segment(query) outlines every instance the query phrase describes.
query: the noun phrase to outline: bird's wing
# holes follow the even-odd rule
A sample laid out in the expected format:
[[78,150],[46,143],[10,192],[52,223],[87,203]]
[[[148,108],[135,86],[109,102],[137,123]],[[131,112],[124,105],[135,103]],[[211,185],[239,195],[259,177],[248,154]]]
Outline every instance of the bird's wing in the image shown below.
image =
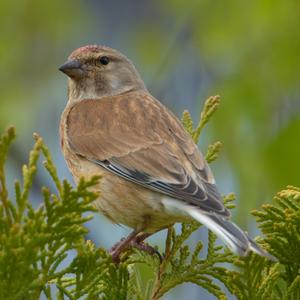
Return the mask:
[[227,217],[229,213],[222,203],[222,198],[216,188],[213,176],[205,160],[195,144],[176,117],[148,93],[139,91],[106,98],[80,101],[71,108],[67,118],[67,135],[69,144],[77,154],[128,180],[198,207],[203,210]]

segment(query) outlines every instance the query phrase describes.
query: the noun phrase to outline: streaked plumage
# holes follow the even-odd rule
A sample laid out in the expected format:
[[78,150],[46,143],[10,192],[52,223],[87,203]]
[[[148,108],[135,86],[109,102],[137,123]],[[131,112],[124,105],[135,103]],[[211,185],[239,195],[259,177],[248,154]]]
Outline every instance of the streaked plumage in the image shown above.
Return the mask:
[[[230,214],[223,204],[221,196],[216,187],[214,178],[203,156],[176,117],[147,91],[135,68],[127,58],[115,50],[101,46],[88,46],[79,49],[72,53],[69,59],[75,68],[62,70],[69,75],[69,102],[62,116],[61,125],[62,148],[68,165],[76,181],[82,176],[86,177],[97,174],[104,175],[100,185],[101,195],[95,204],[111,221],[133,227],[136,232],[154,233],[177,222],[187,221],[193,218],[204,224],[217,234],[231,249],[241,255],[245,255],[250,249],[262,255],[267,256],[242,230],[228,220]],[[99,65],[99,59],[104,56],[110,61],[107,65]]]

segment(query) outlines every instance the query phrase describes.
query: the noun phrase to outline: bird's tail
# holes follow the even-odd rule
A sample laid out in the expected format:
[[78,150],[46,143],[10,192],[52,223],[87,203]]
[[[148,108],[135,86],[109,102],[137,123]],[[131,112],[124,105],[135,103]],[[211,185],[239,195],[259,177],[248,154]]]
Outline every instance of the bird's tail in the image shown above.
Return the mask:
[[[193,218],[207,227],[213,232],[234,252],[241,256],[245,256],[251,251],[256,253],[273,261],[277,261],[276,258],[265,251],[260,247],[241,229],[237,225],[225,218],[215,214],[206,213],[192,206],[180,203],[180,211],[184,211]],[[172,208],[175,209],[174,204],[175,204],[173,199],[172,204]],[[177,206],[176,209],[179,209]],[[171,202],[168,203],[171,204]]]
[[238,226],[232,222],[220,216],[213,214],[206,214],[194,208],[192,208],[187,211],[189,215],[199,222],[206,226],[213,232],[234,252],[241,256],[246,256],[250,250],[252,251],[258,254],[258,255],[266,257],[273,261],[277,261],[276,258],[265,251],[260,247],[242,230]]

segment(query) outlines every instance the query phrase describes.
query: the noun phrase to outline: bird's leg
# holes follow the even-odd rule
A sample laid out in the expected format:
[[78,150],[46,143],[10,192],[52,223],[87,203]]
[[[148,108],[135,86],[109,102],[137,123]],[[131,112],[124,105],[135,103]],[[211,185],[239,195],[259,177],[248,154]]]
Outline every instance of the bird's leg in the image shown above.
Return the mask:
[[151,255],[156,254],[159,258],[160,262],[164,261],[162,256],[159,252],[158,250],[151,246],[142,242],[136,242],[134,239],[130,244],[131,246],[143,251],[144,251],[150,254]]
[[142,242],[145,240],[145,239],[152,235],[151,233],[142,233],[138,235],[130,242],[130,244],[131,246],[139,249],[143,251],[147,252],[152,255],[154,254],[158,255],[161,263],[162,261],[162,257],[158,250],[157,250],[149,245]]
[[112,260],[116,263],[120,262],[119,261],[119,257],[122,252],[123,251],[129,247],[131,243],[137,236],[140,232],[141,231],[134,230],[126,237],[128,238],[123,238],[116,244],[111,248],[110,253],[112,256]]
[[143,241],[151,235],[153,234],[148,233],[142,233],[139,231],[135,230],[129,234],[127,238],[123,238],[116,244],[111,248],[110,253],[112,255],[112,259],[115,263],[119,263],[120,259],[120,254],[129,247],[134,247],[143,251],[147,252],[152,255],[157,254],[160,260],[161,261],[162,261],[162,257],[160,253],[154,248],[147,244],[143,243]]
[[137,243],[141,243],[142,242],[150,236],[153,234],[151,233],[141,233],[137,235],[135,239],[135,240]]

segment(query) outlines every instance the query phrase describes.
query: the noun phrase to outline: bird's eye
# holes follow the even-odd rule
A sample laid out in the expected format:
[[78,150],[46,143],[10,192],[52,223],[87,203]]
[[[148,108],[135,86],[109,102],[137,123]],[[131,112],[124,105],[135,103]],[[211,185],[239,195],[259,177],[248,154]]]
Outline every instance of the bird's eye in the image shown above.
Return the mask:
[[107,65],[109,62],[109,58],[106,56],[101,56],[99,60],[102,65]]

